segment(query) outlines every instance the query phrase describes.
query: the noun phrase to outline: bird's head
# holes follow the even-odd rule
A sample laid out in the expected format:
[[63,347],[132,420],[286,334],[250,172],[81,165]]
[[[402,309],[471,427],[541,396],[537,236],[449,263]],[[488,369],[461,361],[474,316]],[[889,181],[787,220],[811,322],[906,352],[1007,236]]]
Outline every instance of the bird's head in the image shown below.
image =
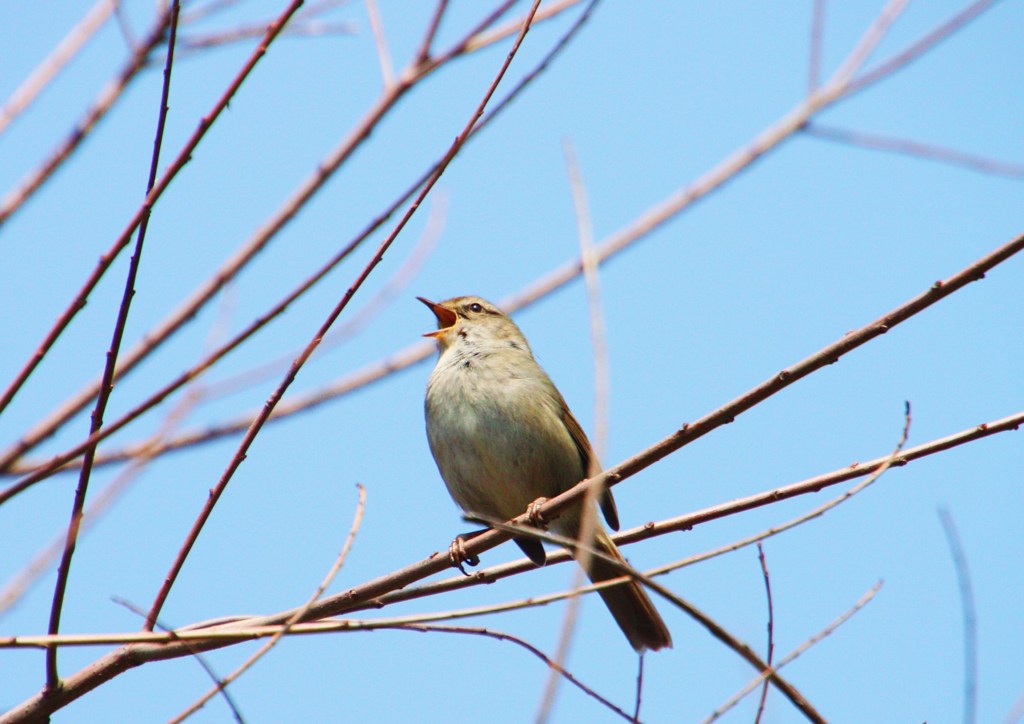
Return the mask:
[[498,345],[507,345],[526,350],[529,349],[525,339],[516,324],[495,305],[478,296],[460,296],[440,302],[434,302],[421,297],[416,297],[433,312],[438,322],[439,329],[423,334],[436,340],[442,353],[461,339],[469,340],[474,344],[483,346]]

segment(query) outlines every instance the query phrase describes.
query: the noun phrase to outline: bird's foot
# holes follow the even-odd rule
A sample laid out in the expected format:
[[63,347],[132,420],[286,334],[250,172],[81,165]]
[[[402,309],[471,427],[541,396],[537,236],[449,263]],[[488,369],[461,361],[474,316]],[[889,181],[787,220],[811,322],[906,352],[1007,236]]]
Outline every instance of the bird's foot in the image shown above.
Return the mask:
[[546,530],[548,522],[540,509],[548,502],[548,498],[544,497],[540,497],[529,504],[526,511],[529,521],[533,526],[542,530]]
[[[469,554],[465,549],[466,537],[459,535],[451,543],[449,547],[449,557],[452,566],[457,568],[466,576],[472,575],[465,570],[464,564],[471,566],[475,566],[479,564],[480,560],[478,556],[474,554]],[[476,537],[471,535],[470,537]]]

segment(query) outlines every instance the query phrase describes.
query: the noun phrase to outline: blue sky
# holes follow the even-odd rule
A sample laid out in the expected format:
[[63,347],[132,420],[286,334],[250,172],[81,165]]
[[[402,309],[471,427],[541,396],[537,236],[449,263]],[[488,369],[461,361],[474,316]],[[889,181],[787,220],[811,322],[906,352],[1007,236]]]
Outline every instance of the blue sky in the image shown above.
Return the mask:
[[[952,274],[1024,231],[1022,181],[914,157],[856,148],[797,134],[725,185],[600,266],[612,392],[606,465],[621,461]],[[580,253],[562,140],[575,147],[598,241],[625,227],[777,122],[806,95],[812,3],[603,3],[567,51],[498,120],[464,149],[341,319],[349,319],[400,270],[434,215],[442,231],[419,272],[360,333],[304,366],[289,394],[308,393],[416,342],[435,322],[414,297],[443,298],[470,292],[501,301]],[[964,647],[957,579],[937,510],[945,507],[957,525],[972,577],[978,621],[978,720],[1001,722],[1024,692],[1020,517],[1024,460],[1018,435],[1008,432],[889,472],[870,489],[822,518],[764,543],[774,599],[776,657],[786,654],[846,610],[879,579],[883,590],[858,615],[783,672],[830,721],[960,721]],[[225,615],[271,613],[300,604],[314,590],[344,542],[360,482],[368,490],[365,520],[332,594],[442,550],[466,526],[448,499],[426,444],[421,408],[429,361],[262,431],[202,534],[162,614],[174,626]],[[615,488],[624,528],[678,515],[888,453],[900,435],[904,400],[912,402],[911,446],[1018,412],[1024,407],[1024,259],[1013,258],[970,286]],[[380,68],[364,4],[354,2],[327,16],[353,25],[351,35],[278,40],[155,208],[125,338],[129,346],[166,316],[262,225],[361,117],[381,91]],[[547,673],[542,664],[507,644],[472,637],[388,631],[290,639],[231,688],[248,721],[525,721],[533,716]],[[107,420],[115,418],[304,279],[448,148],[474,109],[511,45],[509,39],[442,68],[405,97],[345,165],[228,290],[114,391]],[[4,342],[0,372],[5,387],[143,198],[161,79],[157,68],[146,71],[51,182],[0,229]],[[903,71],[822,112],[816,123],[912,140],[1023,164],[1024,5],[1005,0]],[[61,629],[66,632],[133,631],[141,624],[113,595],[147,608],[192,521],[239,443],[234,437],[154,461],[78,546]],[[643,721],[694,721],[708,715],[753,676],[753,670],[669,603],[659,601],[676,648],[646,658]],[[0,137],[0,194],[6,194],[66,132],[125,57],[124,37],[108,22],[77,60]],[[127,266],[121,257],[58,344],[0,419],[3,449],[101,371]],[[594,368],[584,285],[577,279],[515,315],[538,357],[588,432],[594,429]],[[207,689],[210,682],[195,661],[182,658],[129,671],[56,714],[55,721],[167,720]],[[763,654],[766,622],[764,586],[755,550],[747,548],[661,579]],[[206,385],[301,349],[373,253],[380,233],[269,328],[203,378]],[[59,475],[0,507],[0,580],[5,584],[68,520],[75,478]],[[170,161],[252,50],[250,41],[181,58],[174,69],[164,163]],[[568,666],[582,680],[630,711],[637,660],[598,601],[586,598]],[[782,523],[839,493],[840,487],[628,547],[625,554],[641,570],[685,557]],[[63,3],[0,8],[0,98],[7,98],[79,17]],[[567,587],[573,570],[561,565],[482,588],[398,606],[376,615],[429,612],[522,598]],[[878,13],[880,3],[828,3],[822,39],[823,79],[839,65]],[[965,7],[959,2],[911,3],[867,62],[869,70]],[[432,4],[379,3],[394,65],[402,68],[417,47]],[[550,652],[558,641],[563,603],[467,622],[509,631]],[[42,686],[42,654],[0,650],[0,710],[14,706]],[[194,408],[180,429],[191,430],[258,410],[284,369],[253,386]],[[45,633],[55,575],[51,571],[0,619],[0,635]],[[576,18],[577,9],[530,32],[503,89],[534,65]],[[283,4],[252,0],[182,31],[184,37],[274,16]],[[617,721],[593,701],[563,685],[552,721]],[[455,3],[441,26],[436,46],[447,47],[479,17],[473,4]],[[89,426],[84,412],[32,455],[37,460],[82,440]],[[158,431],[170,405],[110,441],[110,450]],[[151,3],[128,2],[124,18],[137,36],[151,23]],[[60,671],[68,675],[102,655],[94,648],[63,651]],[[790,703],[771,690],[764,721],[800,721]],[[246,644],[209,655],[224,675],[254,649]],[[194,720],[230,721],[224,701],[215,699]],[[725,716],[728,721],[753,721],[756,695]],[[485,555],[487,565],[519,557],[507,544]],[[96,495],[119,471],[98,468],[90,490]]]

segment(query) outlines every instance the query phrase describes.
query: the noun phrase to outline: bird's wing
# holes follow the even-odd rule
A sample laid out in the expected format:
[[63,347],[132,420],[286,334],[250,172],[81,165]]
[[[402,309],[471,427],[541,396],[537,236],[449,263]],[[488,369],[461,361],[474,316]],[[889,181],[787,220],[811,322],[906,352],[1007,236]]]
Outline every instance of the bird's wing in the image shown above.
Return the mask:
[[[602,468],[585,433],[559,393],[559,400],[561,404],[562,420],[578,450],[585,476],[589,478],[600,472]],[[616,506],[610,490],[606,488],[602,491],[599,501],[602,512],[607,523],[612,530],[618,530],[620,525]]]

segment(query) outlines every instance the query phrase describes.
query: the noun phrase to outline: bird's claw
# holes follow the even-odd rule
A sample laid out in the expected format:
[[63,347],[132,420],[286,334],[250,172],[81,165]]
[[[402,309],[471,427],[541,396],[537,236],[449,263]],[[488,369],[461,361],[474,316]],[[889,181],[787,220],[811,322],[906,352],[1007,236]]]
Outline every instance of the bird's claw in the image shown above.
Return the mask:
[[529,521],[533,526],[542,530],[546,530],[548,522],[540,509],[548,502],[548,498],[544,497],[540,497],[530,503],[526,511]]
[[474,554],[469,554],[465,549],[465,539],[461,536],[457,536],[451,543],[449,547],[449,557],[452,566],[457,568],[466,576],[472,575],[466,571],[464,565],[475,566],[479,564],[480,560],[478,556]]

